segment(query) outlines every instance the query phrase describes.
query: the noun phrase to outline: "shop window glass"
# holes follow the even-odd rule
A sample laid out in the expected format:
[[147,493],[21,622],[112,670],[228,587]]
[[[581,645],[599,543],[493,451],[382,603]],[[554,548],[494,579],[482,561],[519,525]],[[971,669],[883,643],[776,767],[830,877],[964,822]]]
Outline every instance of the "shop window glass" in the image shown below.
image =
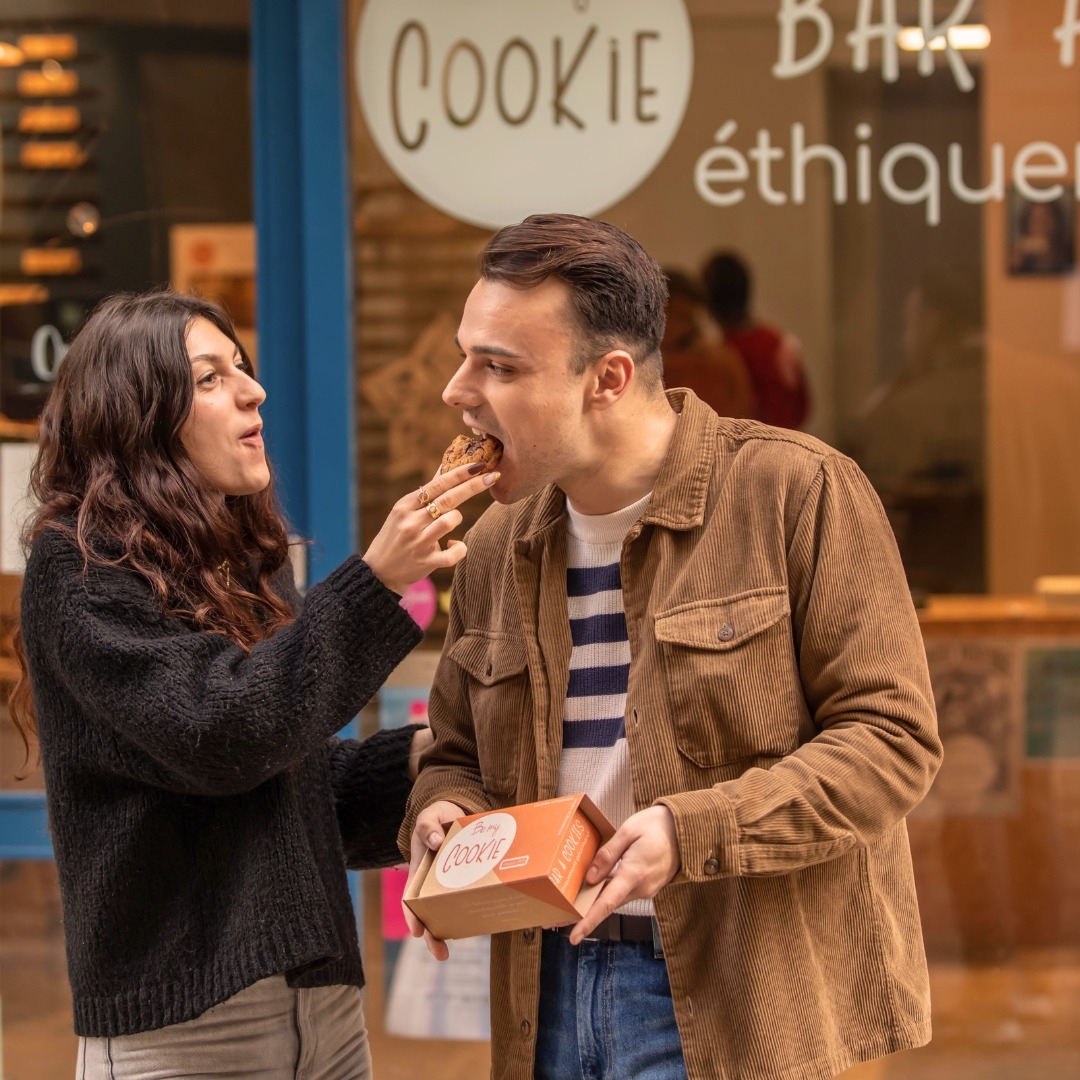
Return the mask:
[[[878,490],[895,533],[922,621],[946,750],[945,765],[930,795],[909,822],[933,984],[935,1035],[930,1047],[854,1069],[850,1077],[1059,1076],[1080,1070],[1075,1021],[1080,1012],[1080,882],[1068,854],[1079,842],[1076,686],[1080,675],[1080,605],[1066,576],[1080,572],[1080,491],[1074,464],[1080,454],[1080,294],[1075,269],[1080,83],[1075,5],[1053,0],[896,1],[904,42],[874,31],[892,6],[841,0],[686,0],[694,50],[692,88],[677,133],[651,173],[630,193],[594,212],[634,234],[676,278],[703,289],[702,271],[716,253],[736,253],[752,273],[754,315],[797,340],[809,391],[787,420],[857,459]],[[364,528],[373,532],[400,491],[427,478],[461,418],[440,407],[437,395],[458,362],[450,340],[475,273],[474,254],[493,230],[469,212],[452,213],[452,184],[437,197],[389,153],[358,92],[362,74],[354,65],[351,90],[357,260],[358,374]],[[444,117],[466,129],[502,102],[507,135],[483,160],[461,159],[479,185],[511,168],[534,85],[540,102],[527,123],[547,124],[572,97],[554,98],[546,69],[557,30],[537,31],[525,14],[505,50],[466,20],[443,42],[419,0],[399,12],[416,22],[398,56],[400,135],[415,142],[423,119],[433,140]],[[608,50],[583,54],[582,64],[608,64],[598,94],[607,94],[632,63],[603,4],[578,4],[579,26],[559,10],[564,57],[583,47],[591,24]],[[964,23],[948,47],[920,52],[919,21]],[[380,0],[354,0],[349,5],[349,47],[357,65],[364,15]],[[674,312],[673,329],[705,322],[713,339],[725,336],[698,304]],[[425,646],[438,649],[446,622],[435,619]],[[626,125],[626,163],[635,159],[634,132]],[[536,203],[520,214],[567,208]]]

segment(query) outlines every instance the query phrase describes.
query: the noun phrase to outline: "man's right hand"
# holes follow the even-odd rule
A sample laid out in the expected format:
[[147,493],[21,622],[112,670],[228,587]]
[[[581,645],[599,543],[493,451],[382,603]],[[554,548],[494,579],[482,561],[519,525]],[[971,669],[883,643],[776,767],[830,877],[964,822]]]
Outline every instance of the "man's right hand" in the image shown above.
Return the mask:
[[[465,809],[447,801],[437,801],[426,807],[417,817],[411,839],[409,879],[411,885],[419,866],[427,852],[438,850],[445,837],[445,825],[465,815]],[[447,960],[450,953],[445,942],[433,936],[410,909],[403,903],[403,911],[410,933],[415,937],[423,936],[429,952],[436,960]]]

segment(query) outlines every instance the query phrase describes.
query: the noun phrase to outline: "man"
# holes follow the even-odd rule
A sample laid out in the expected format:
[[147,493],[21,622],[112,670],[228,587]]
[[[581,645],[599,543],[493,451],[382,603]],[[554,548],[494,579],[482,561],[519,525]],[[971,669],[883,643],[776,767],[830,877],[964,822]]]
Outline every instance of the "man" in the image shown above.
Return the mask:
[[795,337],[753,317],[751,311],[751,274],[743,259],[731,252],[714,254],[705,264],[702,273],[707,308],[723,331],[725,341],[741,354],[749,374],[757,404],[757,418],[768,424],[795,429],[803,425],[809,413],[810,399],[801,346]]
[[[480,256],[481,277],[467,300],[457,337],[463,361],[443,394],[469,427],[498,436],[506,446],[491,506],[467,537],[468,553],[455,572],[448,636],[428,705],[434,738],[399,838],[415,869],[426,848],[438,848],[445,823],[459,815],[586,790],[619,828],[590,866],[588,879],[608,884],[575,927],[499,934],[492,939],[492,1052],[495,1077],[825,1078],[855,1062],[923,1044],[930,1036],[928,985],[903,816],[924,796],[941,757],[921,638],[892,537],[872,488],[851,461],[810,437],[718,416],[688,391],[664,393],[660,349],[666,283],[658,265],[624,232],[598,221],[551,214],[499,231]],[[448,946],[426,934],[432,954],[445,958]]]

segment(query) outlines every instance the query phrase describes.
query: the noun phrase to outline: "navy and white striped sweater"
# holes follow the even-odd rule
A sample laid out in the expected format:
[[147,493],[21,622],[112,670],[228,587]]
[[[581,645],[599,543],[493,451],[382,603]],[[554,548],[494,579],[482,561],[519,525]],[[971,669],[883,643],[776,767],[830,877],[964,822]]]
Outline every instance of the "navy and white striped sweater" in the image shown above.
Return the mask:
[[[585,792],[616,826],[634,812],[628,746],[625,733],[625,706],[631,656],[626,624],[620,569],[622,547],[626,534],[650,503],[648,495],[632,505],[608,515],[581,515],[568,502],[567,577],[568,615],[573,645],[563,726],[563,741],[558,784],[558,794]],[[651,901],[633,901],[619,909],[630,914],[651,913]]]

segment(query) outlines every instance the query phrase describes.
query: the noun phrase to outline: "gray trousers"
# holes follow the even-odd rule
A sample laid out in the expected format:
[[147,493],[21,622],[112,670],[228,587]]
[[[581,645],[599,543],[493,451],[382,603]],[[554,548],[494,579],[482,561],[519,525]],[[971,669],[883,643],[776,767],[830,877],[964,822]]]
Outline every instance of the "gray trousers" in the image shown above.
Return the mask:
[[263,979],[193,1020],[150,1031],[120,1037],[79,1039],[76,1080],[300,1080],[371,1080],[370,1054],[359,989],[351,985],[290,990],[283,975]]

